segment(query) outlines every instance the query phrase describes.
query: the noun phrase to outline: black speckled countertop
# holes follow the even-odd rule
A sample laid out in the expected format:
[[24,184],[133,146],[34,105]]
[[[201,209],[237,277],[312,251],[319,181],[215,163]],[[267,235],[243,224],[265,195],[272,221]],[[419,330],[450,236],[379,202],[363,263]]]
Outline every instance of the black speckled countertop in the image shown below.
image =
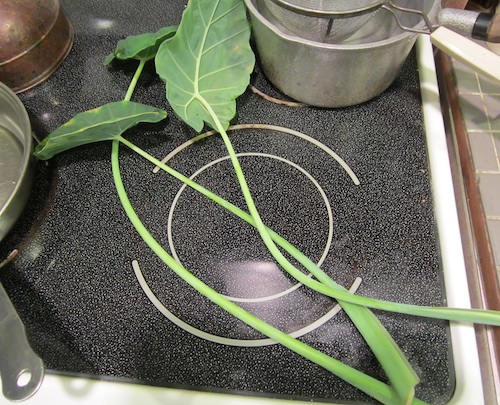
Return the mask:
[[[151,303],[136,278],[132,264],[135,259],[152,292],[171,313],[199,330],[231,339],[259,339],[263,338],[194,292],[152,254],[129,223],[117,197],[112,178],[109,143],[89,145],[64,153],[48,162],[38,162],[34,190],[23,217],[0,246],[0,258],[17,248],[20,255],[0,273],[0,279],[25,323],[32,344],[51,372],[141,382],[146,384],[329,402],[370,403],[368,398],[334,376],[280,346],[239,347],[220,344],[197,337],[172,323]],[[359,294],[416,304],[441,305],[445,302],[431,195],[415,56],[411,53],[397,81],[378,98],[359,106],[334,110],[289,107],[272,104],[249,90],[238,99],[237,124],[273,124],[305,133],[313,140],[271,129],[242,129],[231,134],[243,167],[265,222],[314,259],[337,281],[348,288],[360,277]],[[153,235],[199,277],[224,294],[245,300],[241,305],[288,332],[303,328],[331,311],[336,303],[302,288],[293,288],[294,282],[278,270],[253,229],[165,174],[153,174],[151,165],[122,146],[120,157],[123,180],[134,206]],[[38,137],[42,137],[78,113],[123,98],[135,69],[135,62],[103,66],[102,61],[121,38],[178,23],[185,1],[81,1],[63,0],[61,5],[75,27],[75,42],[70,55],[47,82],[21,95]],[[447,323],[378,312],[379,316],[421,376],[416,396],[435,405],[445,403],[455,391]],[[196,134],[176,118],[164,100],[164,90],[151,65],[146,68],[133,100],[167,109],[170,117],[158,124],[141,126],[126,133],[127,138],[160,159]],[[239,206],[244,207],[221,140],[214,135],[181,149],[169,163],[188,176],[200,169],[197,180]],[[340,313],[300,339],[369,374],[385,380],[382,370],[344,313]],[[318,141],[341,156],[361,181],[357,186],[334,158],[317,146]],[[251,82],[261,90],[279,96],[257,67]]]

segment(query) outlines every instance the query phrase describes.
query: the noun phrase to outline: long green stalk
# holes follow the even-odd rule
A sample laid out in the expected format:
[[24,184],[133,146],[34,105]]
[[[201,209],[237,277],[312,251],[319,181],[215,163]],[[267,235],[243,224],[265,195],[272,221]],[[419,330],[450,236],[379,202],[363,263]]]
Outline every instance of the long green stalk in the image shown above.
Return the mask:
[[[344,309],[351,318],[359,330],[362,331],[362,335],[376,355],[393,384],[394,389],[398,399],[397,403],[403,402],[405,405],[411,403],[414,397],[414,387],[420,380],[409,364],[403,354],[390,335],[373,313],[365,308],[355,305],[347,303],[342,303]],[[263,228],[263,233],[270,239],[267,229],[264,225],[256,208],[234,150],[225,130],[221,127],[220,122],[208,103],[206,103],[212,116],[219,127],[223,131],[233,162],[237,171],[245,198],[250,201],[254,214],[257,218],[250,216],[255,223],[261,223]],[[113,164],[114,174],[118,168],[118,181],[115,177],[115,182],[118,188],[124,191],[123,184],[120,188],[117,181],[121,182],[121,177],[119,176],[118,157],[118,146],[120,141],[126,144],[141,155],[149,159],[149,155],[133,145],[121,137],[113,143]],[[317,266],[312,267],[313,273],[323,282],[331,287],[346,291],[343,287],[337,284]],[[142,60],[127,91],[125,100],[130,100],[144,65]],[[304,274],[294,267],[279,251],[271,238],[271,244],[286,262],[287,265],[301,275]],[[181,268],[176,269],[186,275],[187,270],[181,271],[182,267],[174,260],[171,264],[173,258],[167,253],[165,260],[170,261],[165,263],[170,266],[174,263]],[[231,312],[231,307],[236,305],[220,296],[225,303],[222,307],[237,317],[235,313]],[[153,247],[158,248],[155,241],[150,241],[150,247],[155,251]],[[211,300],[218,296],[214,296],[215,291],[213,289],[210,293]],[[124,201],[126,196],[121,195],[122,205]],[[129,211],[129,217],[132,221],[133,214]],[[155,253],[166,253],[162,248],[161,251]],[[247,323],[249,319],[240,319]],[[189,180],[184,175],[182,179]],[[196,289],[201,293],[204,294],[202,290]],[[311,359],[307,354],[304,357]],[[269,337],[273,338],[273,336],[266,334]],[[124,207],[128,206],[124,203]],[[167,167],[159,162],[163,166]]]
[[[357,328],[379,361],[404,404],[410,403],[414,395],[415,385],[419,383],[419,378],[399,348],[385,328],[369,309],[339,300],[337,300]],[[266,227],[261,218],[252,196],[242,169],[229,137],[211,106],[199,93],[196,97],[208,111],[216,125],[216,129],[222,137],[234,169],[249,212],[254,221],[254,225],[267,248],[279,265],[293,277],[309,286],[309,281],[304,280],[307,276],[294,266],[282,253],[278,248],[268,232]],[[319,281],[323,285],[329,288],[347,292],[345,288],[337,284],[317,266],[312,273]]]
[[[414,387],[420,380],[391,336],[373,313],[366,308],[346,303],[339,302],[347,313],[366,341],[388,375],[389,379],[395,383],[396,390],[405,404],[414,396]],[[207,109],[218,126],[219,131],[222,131],[236,170],[246,199],[253,208],[253,216],[257,218],[255,223],[262,223],[263,230],[273,250],[273,256],[280,255],[281,263],[290,274],[304,275],[297,269],[283,256],[269,236],[252,199],[249,189],[233,148],[225,130],[221,126],[218,118],[209,103],[202,99]],[[348,291],[343,287],[337,284],[316,265],[309,270],[324,284],[342,291]],[[127,97],[131,96],[137,80],[133,80],[127,93]],[[134,79],[139,75],[142,69],[140,65]]]
[[132,79],[126,94],[124,98],[124,101],[130,101],[141,74],[147,61],[148,60],[142,59],[141,59],[134,75]]
[[[123,142],[141,155],[149,159],[149,155],[121,137],[113,142],[112,158],[113,172],[116,186],[123,205],[131,221],[135,226],[139,233],[154,252],[171,268],[198,291],[244,322],[314,362],[345,379],[355,386],[363,390],[373,397],[379,399],[376,392],[370,386],[374,383],[367,376],[320,352],[294,339],[289,341],[290,337],[243,310],[236,305],[205,285],[185,269],[162,248],[142,224],[129,201],[121,180],[118,161],[118,153],[119,141]],[[363,336],[377,356],[381,358],[384,368],[389,367],[402,378],[393,385],[397,388],[389,387],[391,396],[395,392],[397,398],[387,397],[381,402],[400,404],[402,399],[404,404],[410,404],[414,397],[414,387],[419,380],[417,375],[406,361],[404,356],[389,334],[375,316],[365,308],[349,304],[344,305],[348,307],[352,307],[350,316],[358,318],[358,329],[364,329]],[[130,100],[146,61],[141,61],[126,94],[125,100]],[[338,285],[321,271],[328,284]],[[353,379],[362,381],[361,387],[352,382]],[[215,120],[220,126],[220,122],[209,106]],[[330,367],[337,363],[337,373]],[[237,162],[237,158],[231,145],[232,153]],[[241,174],[246,186],[246,182],[240,167]],[[299,342],[300,352],[296,347]],[[263,330],[258,328],[267,325]],[[401,359],[403,359],[403,367],[401,367]],[[277,334],[280,340],[273,336]],[[249,190],[247,185],[246,187],[249,196]],[[387,350],[388,346],[392,350]],[[341,370],[345,371],[339,374]],[[320,359],[316,358],[320,355]]]
[[[462,322],[479,323],[487,325],[500,326],[500,311],[441,307],[421,306],[381,300],[357,295],[350,292],[334,289],[311,278],[299,271],[301,275],[297,275],[298,281],[329,297],[358,305],[380,310],[424,317]],[[147,153],[124,138],[119,138],[122,143],[166,172],[212,200],[255,227],[255,221],[248,213],[200,185]],[[272,239],[302,265],[313,274],[317,270],[322,271],[317,265],[285,239],[269,228],[266,228]]]
[[[401,383],[396,383],[395,389],[400,399],[410,403],[414,393],[413,388],[418,379],[390,335],[371,312],[361,306],[359,298],[363,300],[363,305],[370,304],[374,308],[445,319],[452,317],[458,320],[476,321],[478,317],[494,322],[500,322],[500,317],[488,311],[470,310],[455,310],[448,308],[423,307],[387,302],[356,296],[337,284],[314,263],[291,244],[264,225],[255,206],[242,171],[226,132],[220,126],[218,130],[222,135],[233,161],[241,185],[243,180],[242,190],[246,200],[250,200],[249,212],[254,208],[254,218],[250,215],[202,187],[193,181],[160,162],[122,138],[118,139],[164,170],[223,206],[249,223],[258,228],[257,224],[260,222],[275,249],[284,259],[288,265],[286,270],[301,282],[339,301],[358,327],[367,341],[372,343],[374,353],[380,358],[387,362],[387,343],[391,346],[389,362],[396,363],[396,367],[388,366],[393,372],[391,381],[401,381],[401,368],[406,368],[406,376]],[[312,280],[288,262],[277,248],[274,242],[286,250],[315,276],[319,281]],[[143,66],[140,66],[130,87],[126,98],[130,99],[138,77]],[[258,217],[255,222],[255,213]],[[247,191],[245,196],[245,187]]]
[[[112,159],[113,177],[121,203],[131,222],[145,242],[161,260],[185,281],[203,295],[222,308],[258,331],[307,359],[321,366],[382,403],[390,405],[398,405],[402,402],[394,388],[343,363],[319,351],[275,328],[253,315],[249,313],[208,286],[178,263],[151,235],[138,216],[129,200],[121,178],[118,158],[119,146],[119,140],[114,140],[112,147]],[[412,403],[416,405],[424,405],[422,401],[414,399]]]

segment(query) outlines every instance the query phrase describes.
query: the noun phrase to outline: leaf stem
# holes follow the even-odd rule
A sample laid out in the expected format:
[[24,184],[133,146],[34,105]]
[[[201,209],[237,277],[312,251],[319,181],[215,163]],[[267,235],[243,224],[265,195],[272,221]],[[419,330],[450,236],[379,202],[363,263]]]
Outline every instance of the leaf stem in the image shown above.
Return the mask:
[[[405,314],[452,321],[478,323],[496,326],[500,326],[500,311],[487,310],[421,306],[381,300],[362,296],[351,293],[347,290],[337,290],[330,286],[326,286],[300,272],[302,276],[300,282],[309,280],[317,291],[332,298],[375,309]],[[177,179],[185,183],[190,187],[204,195],[231,212],[251,225],[255,227],[255,221],[249,214],[221,197],[200,185],[190,178],[180,173],[171,167],[163,163],[121,136],[118,140],[135,152]],[[312,273],[322,270],[312,261],[289,242],[271,229],[266,227],[272,239],[302,265]]]
[[[363,337],[379,361],[401,399],[406,403],[413,398],[415,385],[419,383],[419,378],[400,349],[382,324],[369,309],[339,300],[340,304]],[[266,227],[262,220],[254,201],[244,174],[235,151],[227,133],[211,106],[202,96],[198,95],[198,99],[210,114],[224,142],[234,169],[250,214],[254,221],[256,228],[268,250],[277,261],[290,275],[311,288],[316,289],[309,278],[292,264],[280,251],[268,232]],[[312,274],[319,280],[320,284],[337,290],[348,291],[343,287],[337,284],[317,266]]]
[[[129,145],[121,138],[113,141],[112,148],[112,162],[113,176],[119,197],[123,207],[132,224],[146,243],[161,260],[185,281],[203,295],[222,308],[250,326],[293,351],[333,373],[384,404],[393,405],[402,403],[399,396],[393,388],[315,349],[279,330],[246,311],[211,288],[187,270],[180,264],[157,242],[144,225],[133,208],[127,194],[121,178],[118,156],[119,152],[119,141]],[[412,403],[422,405],[422,401],[414,399]],[[143,156],[148,153],[139,153]],[[140,148],[134,147],[134,151]]]
[[130,101],[140,76],[147,61],[148,60],[142,59],[140,59],[139,64],[133,77],[130,84],[124,99],[124,101]]

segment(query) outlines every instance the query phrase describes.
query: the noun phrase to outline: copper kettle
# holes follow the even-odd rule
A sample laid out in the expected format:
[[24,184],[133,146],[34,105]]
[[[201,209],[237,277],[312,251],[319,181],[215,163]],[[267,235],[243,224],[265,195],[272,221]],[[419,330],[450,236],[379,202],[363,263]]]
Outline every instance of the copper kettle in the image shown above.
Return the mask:
[[56,69],[69,52],[73,42],[73,27],[61,10],[59,0],[1,0],[0,5],[0,82],[4,83],[17,93],[29,89],[47,79]]

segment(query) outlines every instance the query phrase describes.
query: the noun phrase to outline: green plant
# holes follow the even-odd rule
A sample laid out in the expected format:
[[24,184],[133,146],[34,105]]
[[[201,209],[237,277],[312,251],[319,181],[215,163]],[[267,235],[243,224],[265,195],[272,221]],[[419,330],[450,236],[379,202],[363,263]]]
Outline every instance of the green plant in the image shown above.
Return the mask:
[[[141,236],[154,252],[177,274],[198,291],[235,316],[266,335],[339,376],[383,403],[390,404],[422,403],[413,397],[418,378],[392,338],[368,307],[438,318],[500,325],[500,313],[489,311],[421,307],[386,302],[353,295],[336,283],[317,266],[285,240],[265,226],[254,203],[243,172],[226,131],[236,112],[235,99],[246,90],[254,62],[254,56],[249,45],[250,32],[242,0],[191,0],[178,27],[167,27],[155,33],[129,37],[119,42],[115,51],[104,62],[108,64],[114,59],[138,59],[139,65],[124,100],[107,104],[99,108],[81,113],[49,135],[35,150],[35,156],[47,160],[56,154],[79,145],[98,141],[113,140],[112,167],[115,184],[124,209]],[[321,293],[337,299],[376,355],[390,380],[390,385],[378,381],[294,339],[245,311],[210,288],[175,261],[150,234],[133,209],[121,180],[118,157],[120,142],[126,146],[256,227],[262,239],[279,264],[300,282]],[[199,132],[206,124],[218,131],[224,141],[248,207],[249,213],[244,212],[154,158],[121,136],[126,130],[140,122],[157,122],[166,117],[166,111],[130,101],[140,75],[146,62],[154,58],[158,74],[165,83],[167,100],[181,119]],[[307,277],[284,257],[276,245],[281,246],[313,274],[316,280]]]

